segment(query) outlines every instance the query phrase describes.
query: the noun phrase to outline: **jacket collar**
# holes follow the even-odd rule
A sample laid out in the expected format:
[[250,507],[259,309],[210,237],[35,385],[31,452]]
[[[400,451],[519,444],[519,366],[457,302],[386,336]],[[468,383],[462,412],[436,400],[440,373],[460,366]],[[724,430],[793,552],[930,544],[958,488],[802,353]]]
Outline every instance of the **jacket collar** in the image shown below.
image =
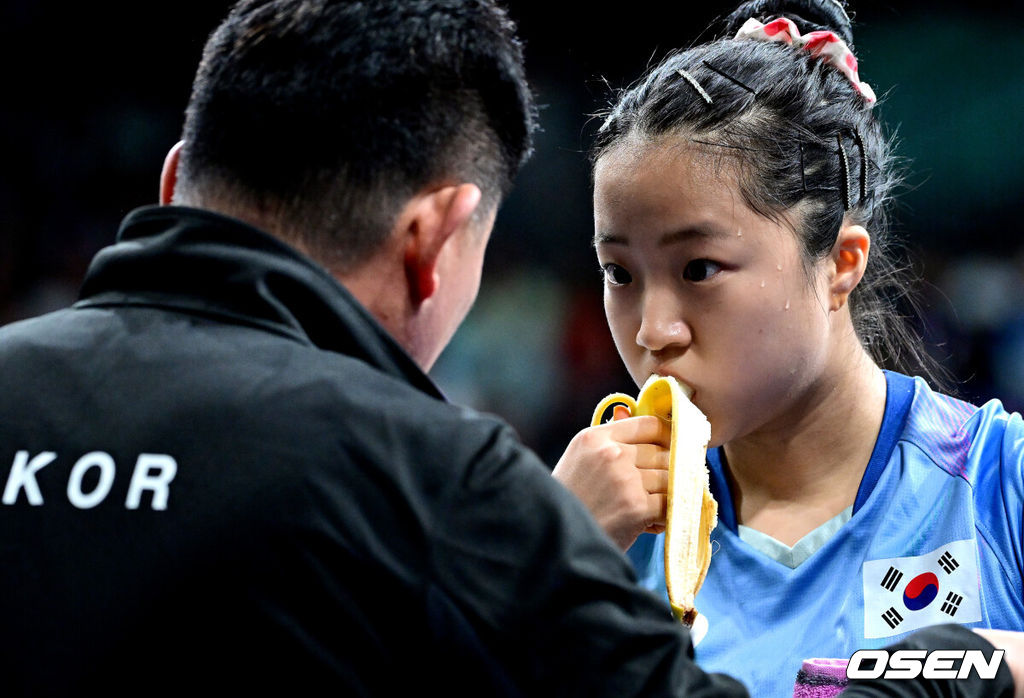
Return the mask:
[[444,399],[437,387],[361,304],[323,268],[277,238],[243,222],[210,211],[176,206],[151,206],[133,210],[122,222],[115,245],[105,248],[93,260],[87,272],[76,308],[116,305],[145,305],[204,314],[260,327],[327,350],[353,356],[432,395]]

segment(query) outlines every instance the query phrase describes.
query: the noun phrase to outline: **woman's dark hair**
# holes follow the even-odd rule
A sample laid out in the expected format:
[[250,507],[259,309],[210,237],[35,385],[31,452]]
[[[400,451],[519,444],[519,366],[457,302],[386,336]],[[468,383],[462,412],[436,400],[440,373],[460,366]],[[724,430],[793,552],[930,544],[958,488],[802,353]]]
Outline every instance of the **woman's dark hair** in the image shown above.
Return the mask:
[[742,4],[724,20],[722,38],[670,55],[621,96],[606,114],[592,150],[592,162],[627,137],[677,136],[714,147],[738,165],[739,187],[745,201],[756,213],[780,222],[788,212],[797,211],[801,223],[797,232],[807,267],[831,253],[844,220],[864,226],[871,235],[872,244],[864,277],[850,297],[850,310],[858,337],[874,360],[884,367],[925,376],[946,389],[945,373],[923,347],[920,337],[902,313],[917,310],[905,266],[899,261],[888,218],[894,189],[902,179],[894,163],[891,144],[867,101],[842,72],[807,52],[779,42],[732,39],[749,17],[765,23],[782,16],[793,21],[802,35],[812,31],[832,31],[853,49],[851,20],[838,0],[755,0]]

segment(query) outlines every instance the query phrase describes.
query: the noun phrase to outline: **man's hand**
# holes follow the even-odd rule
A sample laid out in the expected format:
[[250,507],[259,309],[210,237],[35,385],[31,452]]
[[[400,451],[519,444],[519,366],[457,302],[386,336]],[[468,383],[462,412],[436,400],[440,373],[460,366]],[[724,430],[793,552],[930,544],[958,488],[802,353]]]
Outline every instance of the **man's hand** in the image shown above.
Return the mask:
[[578,496],[605,530],[621,549],[626,550],[642,532],[661,533],[665,528],[671,424],[652,416],[629,417],[625,407],[616,406],[613,421],[582,430],[574,437],[553,471],[553,476]]

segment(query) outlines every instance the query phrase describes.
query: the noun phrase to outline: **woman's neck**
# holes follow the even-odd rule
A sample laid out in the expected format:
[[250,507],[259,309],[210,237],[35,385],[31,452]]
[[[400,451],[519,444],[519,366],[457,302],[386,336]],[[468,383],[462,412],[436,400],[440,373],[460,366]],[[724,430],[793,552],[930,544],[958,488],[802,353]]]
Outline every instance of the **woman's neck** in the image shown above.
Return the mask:
[[813,385],[794,402],[785,417],[755,433],[728,443],[724,448],[738,522],[755,529],[791,546],[805,535],[852,505],[879,432],[884,412],[886,389],[884,374],[857,343],[853,361]]

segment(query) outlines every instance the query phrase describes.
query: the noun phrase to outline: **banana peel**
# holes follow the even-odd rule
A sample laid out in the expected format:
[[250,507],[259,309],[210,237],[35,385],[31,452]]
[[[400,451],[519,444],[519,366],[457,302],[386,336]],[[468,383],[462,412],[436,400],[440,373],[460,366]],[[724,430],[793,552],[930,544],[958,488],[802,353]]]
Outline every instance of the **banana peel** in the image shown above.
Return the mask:
[[592,425],[600,424],[604,414],[612,405],[621,404],[626,406],[632,416],[654,415],[671,423],[671,432],[665,539],[665,575],[669,600],[675,617],[692,629],[698,614],[693,602],[705,578],[711,559],[710,533],[717,524],[718,505],[710,491],[706,455],[707,445],[710,439],[710,425],[704,415],[689,401],[693,391],[673,377],[653,375],[645,382],[636,399],[624,393],[610,394],[599,403],[592,419]]

